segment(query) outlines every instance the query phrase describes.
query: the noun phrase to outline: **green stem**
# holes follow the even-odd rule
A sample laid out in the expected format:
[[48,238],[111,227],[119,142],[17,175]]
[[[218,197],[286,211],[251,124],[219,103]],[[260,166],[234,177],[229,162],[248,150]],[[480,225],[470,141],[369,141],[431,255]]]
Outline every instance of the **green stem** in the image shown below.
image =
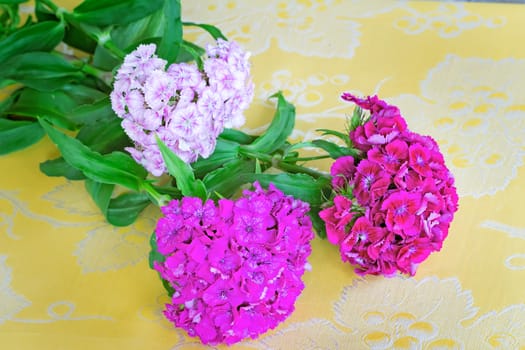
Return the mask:
[[108,72],[100,69],[88,64],[83,61],[79,60],[75,60],[77,61],[72,61],[72,63],[81,68],[81,71],[86,74],[94,77],[97,78],[103,82],[106,86],[111,87],[112,80],[112,76],[111,72]]
[[287,171],[294,173],[304,173],[309,175],[315,178],[327,177],[327,175],[323,173],[310,168],[305,167],[295,164],[293,164],[287,163],[281,160],[278,160],[277,164],[275,165],[274,166],[282,170]]
[[281,170],[293,173],[302,173],[307,174],[315,178],[327,177],[327,175],[323,173],[310,168],[304,167],[296,164],[292,164],[287,162],[280,157],[253,151],[247,150],[242,147],[239,150],[240,154],[246,157],[253,159],[258,159],[261,161],[268,163],[272,166]]
[[104,32],[99,35],[98,34],[95,38],[100,45],[101,45],[117,58],[121,60],[123,60],[127,54],[114,43],[111,39],[110,33],[108,32]]
[[102,31],[96,27],[82,23],[76,21],[73,14],[68,12],[66,9],[57,6],[53,1],[49,0],[37,0],[48,7],[55,15],[63,21],[67,19],[67,23],[81,30],[100,45],[109,51],[112,55],[121,60],[123,60],[126,55],[126,53],[121,49],[111,40],[111,36],[108,30]]
[[286,156],[285,161],[290,162],[303,162],[317,160],[331,158],[330,155],[320,155],[322,156],[303,157],[287,157]]
[[72,25],[81,30],[87,35],[94,40],[101,46],[105,48],[111,54],[116,58],[120,60],[123,60],[127,54],[121,49],[112,41],[110,31],[108,30],[102,31],[98,28],[91,25],[76,22],[72,16],[68,16],[68,22]]
[[39,2],[45,5],[59,17],[60,17],[59,14],[65,10],[61,8],[56,5],[53,1],[49,0],[37,0],[37,2]]
[[144,182],[142,185],[142,190],[144,190],[149,196],[152,202],[159,207],[165,206],[171,199],[168,195],[163,195],[158,192],[152,185],[150,182]]

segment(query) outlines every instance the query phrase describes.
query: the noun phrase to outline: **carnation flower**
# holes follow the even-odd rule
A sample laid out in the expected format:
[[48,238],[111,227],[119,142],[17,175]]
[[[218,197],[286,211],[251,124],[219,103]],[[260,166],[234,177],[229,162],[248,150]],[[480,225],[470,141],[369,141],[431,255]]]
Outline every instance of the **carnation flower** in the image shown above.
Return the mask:
[[166,68],[167,62],[155,54],[156,44],[141,45],[127,56],[115,76],[114,89],[110,95],[113,110],[123,120],[122,127],[133,142],[135,146],[126,148],[133,158],[155,176],[165,173],[166,169],[156,142],[156,135],[187,164],[196,161],[199,156],[206,158],[214,151],[218,135],[226,128],[239,127],[244,124],[243,112],[249,105],[253,97],[253,85],[250,76],[249,54],[243,51],[236,43],[218,39],[215,46],[208,45],[202,71],[193,63],[175,63]]
[[332,183],[335,196],[331,205],[319,213],[325,223],[329,242],[339,245],[342,260],[357,265],[356,272],[361,275],[368,274],[392,275],[397,271],[411,275],[415,274],[417,266],[433,252],[441,249],[444,240],[447,236],[450,223],[458,207],[458,198],[453,176],[447,168],[437,143],[430,137],[420,135],[409,130],[397,107],[389,105],[375,96],[361,99],[345,92],[342,98],[370,111],[370,117],[350,132],[350,139],[355,147],[363,153],[359,158],[348,156],[337,158],[331,167]]
[[190,336],[198,336],[204,344],[235,343],[247,337],[254,338],[279,324],[289,316],[294,309],[294,303],[304,287],[301,277],[308,267],[307,259],[311,252],[310,242],[313,238],[312,224],[308,216],[309,205],[290,196],[286,196],[272,185],[266,191],[256,182],[254,191],[245,190],[238,200],[222,199],[216,204],[210,200],[203,202],[200,198],[185,197],[180,200],[174,200],[162,208],[164,216],[158,220],[155,232],[158,252],[166,259],[153,265],[163,279],[174,289],[171,302],[166,307],[164,314],[175,326],[185,329]]

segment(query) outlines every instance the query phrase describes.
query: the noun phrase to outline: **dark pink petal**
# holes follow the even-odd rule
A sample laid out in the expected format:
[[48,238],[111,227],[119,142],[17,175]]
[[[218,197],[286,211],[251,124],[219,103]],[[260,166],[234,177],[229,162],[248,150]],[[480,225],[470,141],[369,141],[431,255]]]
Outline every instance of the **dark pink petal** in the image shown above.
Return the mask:
[[359,98],[352,94],[347,92],[346,92],[341,95],[341,97],[343,100],[355,103],[357,105],[363,109],[371,111],[373,113],[377,113],[389,106],[385,101],[381,100],[376,96],[368,96],[365,98]]
[[403,191],[399,191],[393,193],[386,198],[382,205],[381,209],[387,211],[386,219],[385,221],[387,228],[391,230],[396,228],[408,228],[414,224],[415,220],[415,214],[420,206],[420,194]]
[[204,344],[217,342],[215,341],[218,336],[216,328],[212,321],[204,314],[201,319],[196,323],[194,327],[196,334],[198,334]]
[[334,198],[334,204],[333,206],[322,210],[319,214],[320,218],[324,221],[327,233],[327,237],[330,243],[337,244],[343,239],[346,233],[346,225],[352,220],[353,216],[351,210],[353,202],[344,196],[339,195]]
[[430,166],[430,162],[431,152],[419,144],[414,144],[409,147],[409,163],[410,167],[416,171],[416,172],[422,176],[432,176],[432,171]]
[[423,241],[417,241],[412,244],[403,246],[399,251],[397,258],[397,264],[401,271],[413,275],[416,270],[412,267],[416,266],[427,258],[432,251],[431,246],[427,243]]
[[408,148],[407,143],[401,140],[397,139],[381,147],[374,147],[370,150],[369,150],[367,155],[369,159],[379,164],[384,169],[388,172],[392,174],[396,174],[399,170],[402,164],[408,160]]
[[[178,327],[185,329],[190,336],[198,336],[202,342],[211,344],[222,343],[231,344],[248,337],[254,337],[274,327],[293,311],[295,301],[304,287],[301,277],[308,266],[307,259],[311,251],[310,241],[313,237],[312,224],[308,215],[309,205],[284,194],[272,185],[267,191],[255,183],[255,191],[245,190],[242,197],[235,201],[223,199],[216,205],[210,201],[203,203],[188,197],[163,209],[165,216],[158,221],[157,244],[166,248],[165,262],[154,262],[154,267],[165,281],[169,283],[174,290],[171,303],[166,306],[165,316]],[[343,223],[348,219],[339,212],[336,218]]]
[[380,196],[384,194],[390,184],[390,179],[388,174],[383,170],[379,164],[365,159],[360,162],[357,168],[357,174],[355,180],[355,185],[353,193],[355,196],[359,205],[364,206],[370,205],[372,203]]
[[332,186],[337,189],[338,188],[343,188],[353,179],[355,172],[354,158],[351,156],[342,156],[344,157],[337,158],[331,167],[332,182]]
[[357,219],[354,224],[350,233],[350,235],[354,235],[357,242],[365,242],[369,244],[376,242],[381,239],[384,238],[384,234],[383,230],[379,227],[374,227],[371,223],[366,217],[362,216]]

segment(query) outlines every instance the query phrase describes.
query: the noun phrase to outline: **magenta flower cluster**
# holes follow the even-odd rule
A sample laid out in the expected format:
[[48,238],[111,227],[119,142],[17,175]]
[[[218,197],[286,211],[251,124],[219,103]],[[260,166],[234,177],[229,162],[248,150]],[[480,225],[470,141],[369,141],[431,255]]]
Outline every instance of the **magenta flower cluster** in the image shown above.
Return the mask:
[[172,64],[165,70],[167,62],[155,54],[156,44],[142,45],[126,56],[115,77],[114,89],[110,95],[113,109],[117,115],[123,119],[122,126],[127,134],[134,143],[134,147],[125,148],[133,158],[155,176],[159,176],[167,171],[156,141],[156,135],[186,163],[194,162],[199,156],[206,158],[214,151],[218,135],[226,128],[239,127],[244,124],[243,111],[247,109],[253,97],[253,85],[250,74],[249,54],[245,52],[234,42],[230,42],[219,39],[216,45],[207,47],[207,54],[201,71],[195,63],[182,63]]
[[198,198],[188,197],[172,201],[162,209],[164,216],[158,221],[156,229],[156,240],[159,252],[165,256],[165,261],[154,266],[162,278],[170,284],[175,291],[171,303],[167,305],[164,314],[175,326],[185,329],[190,336],[198,336],[204,344],[226,343],[231,344],[248,337],[254,338],[272,328],[289,316],[294,309],[294,303],[304,287],[301,277],[308,267],[307,258],[311,252],[310,242],[313,238],[312,224],[308,215],[309,205],[283,193],[271,185],[266,192],[256,182],[254,191],[245,190],[238,200],[222,199],[216,204],[210,200],[203,202]]
[[440,250],[448,232],[449,226],[458,207],[458,198],[453,177],[447,168],[436,142],[430,137],[411,132],[397,107],[389,105],[375,96],[361,99],[345,92],[341,97],[371,112],[368,120],[349,133],[353,144],[364,156],[357,158],[347,156],[339,158],[331,166],[332,184],[335,194],[333,205],[321,211],[320,215],[326,225],[327,235],[330,242],[339,246],[342,260],[355,265],[357,274],[393,275],[397,271],[411,275],[415,274],[417,266],[433,252]]

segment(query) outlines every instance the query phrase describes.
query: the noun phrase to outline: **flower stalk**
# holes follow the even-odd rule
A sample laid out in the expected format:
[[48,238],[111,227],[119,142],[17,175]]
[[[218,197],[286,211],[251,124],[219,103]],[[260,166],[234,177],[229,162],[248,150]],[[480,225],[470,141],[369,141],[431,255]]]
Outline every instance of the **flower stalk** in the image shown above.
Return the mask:
[[159,207],[162,207],[168,204],[171,199],[172,198],[168,195],[164,195],[158,192],[149,181],[145,181],[147,182],[142,183],[141,188],[144,192],[146,192],[154,204]]
[[[294,162],[298,160],[292,159],[284,159],[278,154],[272,155],[254,151],[249,150],[241,147],[239,153],[243,156],[250,159],[258,160],[264,162],[268,165],[277,169],[292,173],[303,173],[311,176],[317,179],[322,177],[329,178],[327,174],[310,168],[293,163],[289,163],[289,161]],[[324,155],[323,158],[327,158]]]
[[104,83],[110,89],[113,79],[112,73],[100,69],[94,66],[89,64],[82,60],[75,60],[70,62],[78,67],[79,67],[82,72],[86,74],[94,77],[98,79]]

